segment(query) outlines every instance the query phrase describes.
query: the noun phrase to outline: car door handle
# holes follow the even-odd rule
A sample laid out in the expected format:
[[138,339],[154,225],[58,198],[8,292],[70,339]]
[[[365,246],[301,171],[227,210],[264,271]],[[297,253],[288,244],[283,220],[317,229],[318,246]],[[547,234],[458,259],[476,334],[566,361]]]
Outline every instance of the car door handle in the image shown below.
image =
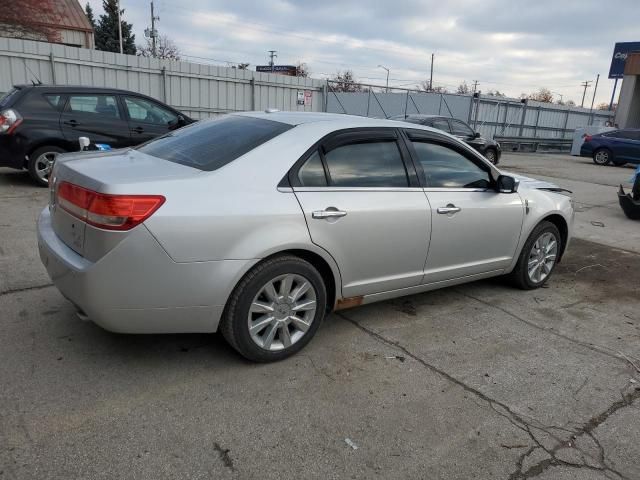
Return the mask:
[[73,120],[64,121],[63,123],[70,126],[74,127],[80,124],[75,120],[71,119]]
[[347,211],[342,211],[335,209],[327,209],[320,211],[312,211],[312,218],[317,219],[337,218],[347,216]]
[[437,213],[440,214],[453,214],[461,211],[461,208],[456,206],[452,204],[449,204],[445,207],[441,207],[437,208]]
[[132,129],[133,132],[138,133],[139,133],[139,134],[144,132],[144,129],[142,127],[138,126],[138,127]]

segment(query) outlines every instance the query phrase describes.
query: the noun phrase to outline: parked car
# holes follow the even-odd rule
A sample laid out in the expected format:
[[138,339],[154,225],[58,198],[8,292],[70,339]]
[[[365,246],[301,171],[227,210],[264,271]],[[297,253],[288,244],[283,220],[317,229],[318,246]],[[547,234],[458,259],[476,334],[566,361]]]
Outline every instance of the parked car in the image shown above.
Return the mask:
[[607,165],[611,163],[617,166],[622,166],[628,163],[632,163],[636,164],[640,163],[640,129],[619,129],[605,132],[593,135],[587,135],[584,139],[580,152],[581,156],[591,157],[594,163],[601,165]]
[[397,115],[390,118],[431,127],[441,130],[453,135],[462,140],[482,154],[493,164],[498,164],[501,154],[501,148],[499,142],[492,139],[487,139],[481,136],[479,132],[475,132],[469,125],[462,121],[457,119],[435,115],[410,114],[406,115]]
[[125,333],[220,332],[237,351],[253,361],[280,360],[300,350],[314,335],[327,312],[508,273],[523,290],[544,286],[569,243],[573,214],[572,201],[551,184],[505,174],[464,143],[437,130],[401,122],[333,114],[266,111],[233,114],[196,123],[129,150],[64,155],[53,167],[50,205],[42,211],[37,224],[40,257],[56,287],[88,318],[108,330]]
[[57,154],[79,150],[78,137],[86,136],[96,143],[108,144],[113,148],[127,147],[145,142],[157,136],[193,122],[190,118],[178,111],[145,95],[123,90],[77,86],[17,85],[0,100],[0,166],[22,169],[26,168],[34,180],[41,186],[47,186],[50,167]]

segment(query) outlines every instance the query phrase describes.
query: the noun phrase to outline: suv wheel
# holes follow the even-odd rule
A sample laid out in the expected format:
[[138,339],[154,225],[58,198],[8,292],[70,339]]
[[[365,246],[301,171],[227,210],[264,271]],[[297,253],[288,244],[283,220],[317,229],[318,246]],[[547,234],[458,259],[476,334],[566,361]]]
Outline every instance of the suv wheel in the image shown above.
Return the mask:
[[299,351],[309,342],[316,332],[325,315],[326,307],[326,290],[322,277],[312,265],[298,257],[287,255],[273,258],[257,265],[239,283],[231,295],[224,313],[220,329],[225,338],[241,355],[250,360],[260,362],[277,361],[288,357]]
[[66,151],[58,146],[45,146],[37,149],[29,155],[28,170],[31,177],[39,186],[46,187],[48,186],[49,175],[56,157],[59,153],[63,153]]

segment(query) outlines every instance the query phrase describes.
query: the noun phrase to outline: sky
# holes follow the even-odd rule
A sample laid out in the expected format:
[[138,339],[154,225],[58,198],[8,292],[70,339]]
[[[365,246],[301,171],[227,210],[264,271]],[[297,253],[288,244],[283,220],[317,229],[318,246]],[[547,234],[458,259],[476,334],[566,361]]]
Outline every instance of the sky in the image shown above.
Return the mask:
[[[277,50],[276,64],[307,63],[313,78],[327,78],[349,68],[361,83],[384,85],[387,73],[379,64],[389,69],[389,85],[411,88],[428,79],[431,54],[435,55],[433,84],[454,90],[463,80],[470,84],[477,79],[479,91],[498,90],[514,97],[546,87],[554,92],[555,98],[571,99],[580,104],[583,92],[582,81],[592,81],[586,95],[585,106],[590,106],[597,73],[600,79],[594,103],[610,102],[614,81],[607,78],[615,42],[640,41],[640,0],[367,0],[267,0],[262,2],[238,0],[155,0],[154,5],[159,20],[156,27],[160,35],[167,35],[179,47],[184,60],[221,65],[249,63],[251,69],[268,63],[268,50]],[[133,24],[137,44],[144,43],[144,30],[151,24],[149,0],[120,0],[125,20]],[[102,13],[102,0],[89,0],[96,16]]]

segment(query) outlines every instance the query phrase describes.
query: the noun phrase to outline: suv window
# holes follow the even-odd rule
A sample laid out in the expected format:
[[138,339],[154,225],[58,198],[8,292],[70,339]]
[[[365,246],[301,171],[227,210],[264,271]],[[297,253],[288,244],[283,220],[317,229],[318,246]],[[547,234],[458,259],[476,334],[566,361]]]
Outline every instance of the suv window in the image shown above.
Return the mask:
[[449,122],[445,119],[435,119],[430,122],[430,126],[437,129],[444,131],[448,133],[452,133],[449,126]]
[[61,95],[57,94],[45,94],[44,97],[47,101],[54,109],[59,110],[63,105],[63,98]]
[[125,103],[130,119],[141,122],[155,124],[160,124],[165,125],[177,122],[178,118],[177,114],[155,103],[145,99],[136,97],[124,97]]
[[291,125],[269,120],[233,115],[226,115],[218,118],[199,122],[154,139],[138,147],[137,150],[153,156],[206,171],[213,171],[229,163],[257,147],[292,128]]
[[439,144],[414,140],[412,143],[424,172],[426,186],[434,188],[489,188],[491,184],[490,174],[472,161],[454,149]]
[[337,147],[324,155],[330,179],[331,186],[342,187],[408,187],[408,180],[406,170],[396,141],[371,141],[373,142],[348,144]]
[[16,96],[20,90],[21,89],[14,88],[10,90],[0,98],[0,108],[4,108],[4,107],[8,106],[14,96]]
[[310,187],[327,186],[327,182],[325,173],[321,158],[317,149],[305,162],[300,169],[298,173],[298,178],[300,182],[301,186]]
[[101,117],[122,118],[120,114],[115,96],[107,95],[70,95],[66,111],[69,112],[87,115],[100,115]]
[[449,121],[451,125],[451,130],[453,135],[469,137],[473,136],[474,134],[473,130],[467,125],[463,122],[455,119],[450,119]]

